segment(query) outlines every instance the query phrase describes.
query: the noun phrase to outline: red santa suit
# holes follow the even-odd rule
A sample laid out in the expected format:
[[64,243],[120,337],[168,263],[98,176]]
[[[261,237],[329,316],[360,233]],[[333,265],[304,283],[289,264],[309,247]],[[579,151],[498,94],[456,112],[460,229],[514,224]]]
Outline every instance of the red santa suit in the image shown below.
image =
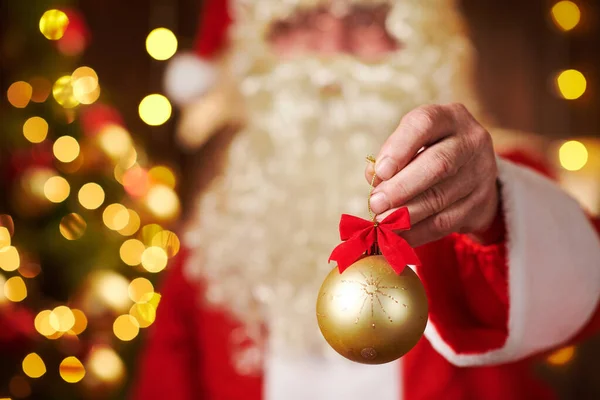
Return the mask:
[[[337,355],[307,351],[288,355],[274,342],[289,324],[270,324],[270,317],[284,318],[276,301],[268,303],[275,312],[263,314],[267,339],[258,352],[253,341],[234,338],[253,309],[246,304],[247,286],[256,285],[253,295],[266,299],[271,288],[238,278],[257,261],[289,263],[273,240],[320,245],[294,233],[295,225],[287,226],[283,211],[293,208],[286,195],[277,189],[287,184],[298,198],[297,208],[304,218],[293,221],[298,230],[311,223],[311,196],[303,197],[294,185],[299,179],[304,186],[323,184],[317,171],[290,168],[303,154],[288,154],[274,164],[259,166],[255,153],[268,154],[270,148],[250,148],[257,137],[277,149],[278,137],[259,136],[278,122],[279,114],[270,109],[269,119],[255,118],[254,126],[247,129],[233,146],[226,175],[205,199],[198,218],[214,230],[202,229],[218,238],[220,234],[229,241],[238,233],[241,250],[225,246],[217,239],[190,246],[169,269],[162,290],[163,297],[154,326],[150,328],[134,391],[134,399],[279,400],[377,399],[382,400],[487,400],[554,399],[552,392],[533,377],[529,366],[534,358],[600,330],[598,303],[600,292],[600,224],[589,219],[578,204],[551,181],[529,167],[537,167],[529,159],[512,155],[497,158],[503,205],[489,233],[490,243],[478,244],[465,235],[455,234],[416,249],[423,265],[416,270],[426,289],[430,303],[428,324],[423,339],[402,360],[378,366],[355,364]],[[334,181],[326,184],[348,188],[361,175],[344,173],[348,165],[329,164]],[[323,137],[329,127],[307,115],[290,114],[300,124],[306,122]],[[270,225],[269,230],[283,229],[269,240],[270,252],[265,254],[260,245],[263,225]],[[282,305],[293,312],[314,313],[314,304],[291,303]],[[228,294],[214,305],[200,299],[209,298],[215,285]],[[259,93],[264,81],[245,81],[248,96]],[[290,132],[280,132],[290,144],[304,144],[290,125]],[[259,360],[260,370],[245,368],[244,362]],[[269,203],[266,210],[254,198],[260,195]],[[234,351],[247,350],[241,364]],[[246,183],[260,183],[261,195]],[[445,99],[442,90],[435,92],[434,101]],[[219,253],[224,265],[239,262],[219,271]],[[363,138],[354,134],[361,153]],[[235,204],[225,200],[235,190]],[[328,192],[331,204],[336,202],[335,192]],[[333,115],[337,103],[326,103]],[[193,277],[195,270],[201,270],[201,280]],[[280,90],[292,90],[293,80]],[[276,222],[265,219],[271,212]],[[282,283],[283,289],[294,292]]]

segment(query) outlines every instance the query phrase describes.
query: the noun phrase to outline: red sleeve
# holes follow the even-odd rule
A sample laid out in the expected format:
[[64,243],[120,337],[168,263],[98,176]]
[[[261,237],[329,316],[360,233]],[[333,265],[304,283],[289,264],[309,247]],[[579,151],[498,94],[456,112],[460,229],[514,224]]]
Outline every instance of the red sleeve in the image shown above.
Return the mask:
[[[419,270],[430,300],[429,331],[428,338],[434,348],[454,364],[467,366],[494,364],[496,355],[491,354],[505,348],[509,334],[509,302],[508,265],[505,218],[500,211],[490,230],[484,236],[496,238],[495,242],[484,244],[477,242],[466,235],[456,234],[418,249],[424,265]],[[573,340],[573,342],[582,340],[600,331],[600,305],[587,324]],[[551,175],[541,162],[528,162],[528,158],[521,153],[514,153],[506,157],[511,161],[525,165],[546,175]],[[593,221],[596,231],[600,234],[600,220]],[[518,359],[518,356],[510,356],[505,359]]]
[[157,317],[155,323],[149,328],[144,350],[138,364],[138,376],[133,389],[132,399],[136,400],[161,399],[168,399],[187,400],[198,399],[197,391],[193,394],[196,366],[196,345],[193,319],[197,313],[193,308],[196,303],[195,291],[185,279],[182,273],[182,260],[184,256],[180,255],[168,273],[162,287],[160,304],[157,311]]

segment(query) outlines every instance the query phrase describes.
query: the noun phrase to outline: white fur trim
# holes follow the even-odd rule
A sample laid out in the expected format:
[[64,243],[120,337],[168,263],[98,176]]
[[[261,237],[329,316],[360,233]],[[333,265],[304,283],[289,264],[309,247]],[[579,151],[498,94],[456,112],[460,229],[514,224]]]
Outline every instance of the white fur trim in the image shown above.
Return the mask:
[[168,64],[164,76],[164,84],[165,90],[169,98],[177,104],[181,105],[186,104],[208,92],[214,85],[217,79],[217,69],[212,62],[205,60],[194,54],[190,53],[177,54]]
[[458,366],[492,365],[515,361],[560,345],[567,341],[583,328],[597,307],[600,294],[600,243],[598,236],[579,204],[549,180],[527,168],[521,167],[499,158],[498,162],[508,237],[509,318],[508,325],[508,337],[503,347],[480,354],[457,354],[440,336],[435,326],[430,321],[425,333],[434,348],[449,361]]

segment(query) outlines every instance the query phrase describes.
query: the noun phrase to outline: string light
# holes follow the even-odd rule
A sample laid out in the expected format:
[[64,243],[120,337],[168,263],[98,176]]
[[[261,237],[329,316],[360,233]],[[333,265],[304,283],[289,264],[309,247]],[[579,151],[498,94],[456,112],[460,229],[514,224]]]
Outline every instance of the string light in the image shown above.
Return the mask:
[[94,289],[98,296],[100,301],[117,312],[120,312],[128,309],[131,303],[128,294],[129,281],[121,275],[111,271],[98,271],[91,276],[94,287]]
[[120,256],[123,262],[128,265],[132,266],[136,266],[140,264],[142,260],[142,255],[146,248],[142,242],[136,239],[129,239],[122,244],[120,248]]
[[179,251],[180,247],[180,243],[179,239],[175,233],[167,230],[159,232],[153,237],[151,242],[152,246],[160,247],[166,252],[168,257],[171,258],[175,256]]
[[17,249],[13,246],[8,245],[0,249],[0,268],[5,271],[9,272],[14,271],[18,269],[20,265],[20,257]]
[[557,27],[564,31],[569,31],[575,28],[580,22],[581,14],[579,7],[571,1],[560,1],[552,7],[551,13],[553,20]]
[[148,174],[153,184],[161,184],[170,188],[174,189],[176,185],[176,179],[173,171],[168,168],[164,166],[155,166],[149,170]]
[[[65,333],[72,329],[75,323],[75,317],[72,311],[68,307],[64,306],[57,306],[52,312],[57,318],[50,318],[50,323],[56,331]],[[52,325],[54,321],[54,325]]]
[[6,246],[10,246],[11,242],[11,236],[9,231],[8,228],[4,227],[5,226],[0,226],[0,250],[4,249]]
[[113,325],[113,332],[117,338],[123,341],[131,341],[138,335],[139,331],[139,325],[136,319],[129,315],[120,315],[115,321]]
[[123,378],[125,369],[124,363],[116,352],[111,348],[104,346],[100,346],[93,349],[87,361],[88,371],[101,381],[109,383],[116,382]]
[[79,101],[75,98],[73,90],[73,84],[71,76],[62,76],[55,82],[52,89],[52,93],[54,98],[59,105],[66,109],[70,109],[75,107],[79,105]]
[[131,300],[137,303],[138,302],[142,301],[143,298],[149,294],[154,293],[154,288],[152,284],[148,279],[139,277],[133,280],[130,284],[128,289],[128,293]]
[[100,97],[100,89],[98,77],[96,73],[92,68],[84,66],[76,69],[71,76],[74,97],[80,104],[92,104]]
[[171,104],[165,96],[158,94],[152,94],[147,96],[140,102],[138,111],[142,121],[151,126],[158,126],[164,124],[170,118],[172,110]]
[[1,305],[6,302],[7,299],[6,298],[4,292],[4,286],[6,282],[6,281],[5,277],[1,274],[0,275],[0,305]]
[[571,69],[560,72],[556,79],[556,83],[561,96],[568,100],[574,100],[582,96],[586,92],[587,83],[584,75],[580,72],[574,69]]
[[569,171],[577,171],[583,168],[586,164],[588,160],[588,153],[587,149],[584,144],[580,142],[575,140],[565,142],[560,148],[559,151],[559,159],[561,166],[565,169]]
[[162,185],[154,185],[148,192],[146,199],[146,204],[149,210],[157,217],[161,219],[170,219],[176,217],[179,211],[179,200],[175,192],[169,187]]
[[61,377],[65,382],[72,383],[76,383],[80,381],[84,378],[85,374],[85,369],[81,361],[75,357],[71,356],[64,359],[60,364],[59,368],[59,372]]
[[[37,332],[44,336],[50,336],[56,333],[56,329],[53,328],[53,325],[58,325],[58,321],[55,321],[56,315],[52,314],[51,310],[44,310],[39,312],[35,318],[34,323],[35,328]],[[51,324],[51,319],[53,320]]]
[[44,119],[40,117],[35,116],[30,118],[24,123],[23,128],[23,133],[26,139],[32,143],[40,143],[45,140],[48,132],[48,123]]
[[120,204],[116,203],[110,205],[106,207],[103,213],[103,219],[104,223],[109,229],[118,231],[126,227],[129,221],[129,213],[127,208]]
[[137,303],[132,306],[128,314],[133,317],[137,322],[140,328],[146,328],[152,325],[156,318],[156,308],[150,303],[147,302],[143,303]]
[[22,367],[23,371],[28,377],[33,378],[39,378],[46,373],[46,368],[45,364],[39,355],[35,353],[29,353],[24,359],[22,363]]
[[133,209],[128,209],[129,219],[127,225],[122,229],[118,230],[119,233],[124,236],[130,236],[136,233],[140,227],[141,221],[139,216]]
[[85,221],[82,216],[76,213],[71,213],[62,218],[59,226],[59,230],[62,236],[68,240],[76,240],[82,237],[86,231],[87,225]]
[[58,40],[62,38],[64,34],[69,23],[68,16],[62,11],[56,9],[52,9],[45,12],[40,19],[39,26],[40,31],[47,39],[52,40]]
[[53,152],[56,158],[63,163],[67,163],[71,162],[77,158],[80,152],[80,148],[79,144],[75,138],[71,136],[62,136],[57,139],[54,143],[53,148]]
[[18,108],[24,108],[28,105],[32,95],[32,87],[29,83],[22,81],[18,81],[11,84],[7,91],[7,97],[9,102],[13,107]]
[[87,318],[83,312],[84,311],[82,311],[78,309],[72,309],[71,311],[74,317],[74,323],[71,329],[74,334],[78,335],[84,332],[87,327],[87,322],[88,324]]
[[173,32],[166,28],[156,28],[149,33],[146,40],[146,47],[147,51],[151,57],[157,60],[166,60],[172,57],[176,53],[178,44],[177,39]]
[[123,127],[116,125],[108,125],[102,129],[98,136],[99,144],[102,149],[113,159],[121,159],[129,152],[132,147],[132,141],[130,135]]
[[13,302],[19,302],[23,300],[27,297],[27,290],[24,280],[19,276],[15,276],[8,279],[4,284],[4,294],[7,299]]
[[142,254],[141,261],[143,267],[149,272],[153,273],[157,273],[163,270],[167,266],[168,258],[167,254],[161,247],[151,246],[144,250]]
[[44,194],[48,200],[54,203],[60,203],[67,199],[70,193],[70,186],[66,179],[60,176],[53,176],[48,179],[44,185]]

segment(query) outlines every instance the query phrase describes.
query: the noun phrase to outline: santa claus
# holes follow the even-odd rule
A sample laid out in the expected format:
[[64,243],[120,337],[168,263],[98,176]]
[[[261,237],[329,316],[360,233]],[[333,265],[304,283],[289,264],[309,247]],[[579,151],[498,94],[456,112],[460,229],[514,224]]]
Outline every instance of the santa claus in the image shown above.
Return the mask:
[[[179,131],[182,144],[205,148],[195,216],[189,219],[185,235],[186,251],[168,271],[156,323],[149,333],[134,396],[139,399],[379,399],[512,400],[554,398],[534,377],[529,369],[532,358],[589,334],[599,327],[600,246],[596,229],[579,205],[550,181],[532,169],[544,169],[529,156],[496,156],[490,134],[475,120],[484,121],[470,89],[470,44],[451,0],[334,1],[206,0],[196,54],[178,57],[165,75],[171,97],[185,105]],[[374,367],[350,362],[330,349],[319,332],[314,311],[319,285],[331,268],[326,261],[338,241],[337,229],[340,213],[363,214],[369,185],[373,173],[377,176],[370,206],[380,217],[400,206],[408,207],[413,228],[402,236],[414,246],[423,264],[417,270],[429,297],[429,318],[423,339],[401,360]],[[212,134],[231,121],[241,127],[232,135]],[[376,165],[364,170],[363,158],[370,152],[378,154]],[[496,147],[507,140],[492,133]]]

